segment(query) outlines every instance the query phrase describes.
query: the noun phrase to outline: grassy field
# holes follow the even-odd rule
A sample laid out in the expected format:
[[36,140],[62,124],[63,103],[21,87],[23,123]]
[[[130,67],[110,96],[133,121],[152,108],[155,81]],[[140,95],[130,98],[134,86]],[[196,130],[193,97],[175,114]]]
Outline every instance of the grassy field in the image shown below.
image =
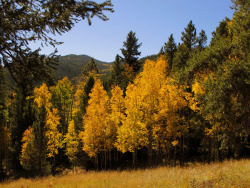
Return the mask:
[[67,175],[63,175],[52,177],[52,176],[44,178],[34,179],[20,179],[16,181],[11,181],[0,184],[0,187],[21,188],[27,187],[31,188],[50,187],[112,187],[203,187],[243,187],[250,188],[250,160],[241,160],[239,161],[226,161],[222,163],[206,164],[193,164],[188,167],[183,168],[177,167],[173,168],[165,167],[161,167],[143,170],[119,171],[93,172],[80,172],[77,174],[68,173]]

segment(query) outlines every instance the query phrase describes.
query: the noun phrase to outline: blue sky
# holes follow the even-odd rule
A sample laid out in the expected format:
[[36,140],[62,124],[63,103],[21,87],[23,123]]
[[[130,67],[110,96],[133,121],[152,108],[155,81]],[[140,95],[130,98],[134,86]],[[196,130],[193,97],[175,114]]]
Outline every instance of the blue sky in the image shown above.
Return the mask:
[[[111,19],[105,22],[96,18],[92,19],[92,24],[90,27],[85,20],[76,24],[72,30],[59,36],[53,37],[64,44],[57,46],[58,51],[58,55],[78,54],[76,55],[85,54],[100,60],[108,62],[114,61],[116,54],[121,54],[120,50],[123,44],[129,31],[134,31],[142,45],[139,49],[142,57],[158,53],[163,44],[168,41],[168,37],[173,33],[176,43],[181,42],[181,31],[182,33],[191,19],[194,23],[198,33],[204,28],[210,42],[211,34],[225,17],[232,18],[234,12],[229,8],[232,5],[231,0],[112,0],[115,12],[106,14]],[[46,47],[42,49],[42,53],[47,54],[51,53],[54,49],[51,47]],[[33,49],[39,47],[39,43],[30,45]],[[102,0],[98,0],[95,2],[103,2]]]

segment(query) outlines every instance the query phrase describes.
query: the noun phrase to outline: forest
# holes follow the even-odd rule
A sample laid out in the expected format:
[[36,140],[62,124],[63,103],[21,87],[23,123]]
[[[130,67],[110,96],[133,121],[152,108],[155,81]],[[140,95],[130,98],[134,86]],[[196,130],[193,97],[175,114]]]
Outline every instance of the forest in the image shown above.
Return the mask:
[[[10,176],[31,176],[53,174],[59,173],[61,169],[81,167],[87,170],[98,170],[139,168],[161,166],[184,166],[191,162],[201,162],[208,163],[230,159],[250,158],[250,148],[250,84],[249,41],[250,31],[249,0],[233,0],[234,15],[232,19],[225,18],[218,25],[209,44],[207,44],[207,36],[204,29],[197,33],[194,22],[190,21],[181,34],[181,43],[175,44],[174,34],[170,35],[158,54],[139,61],[141,43],[133,30],[129,32],[121,49],[122,56],[117,55],[111,67],[107,65],[108,72],[101,72],[96,61],[92,59],[81,69],[81,73],[74,81],[66,77],[57,81],[54,73],[58,63],[58,57],[53,52],[50,56],[40,55],[39,50],[33,51],[28,48],[28,41],[42,39],[46,45],[57,45],[57,41],[49,37],[48,33],[66,33],[77,21],[77,17],[88,20],[90,24],[93,15],[105,21],[107,18],[102,11],[113,11],[111,1],[106,1],[100,5],[90,0],[81,2],[74,1],[51,6],[48,1],[44,1],[40,10],[38,6],[41,1],[15,1],[9,0],[0,4],[0,108],[0,179]],[[16,84],[10,87],[6,78],[6,69]],[[12,20],[13,15],[17,16],[21,20]],[[52,9],[55,14],[48,14]],[[31,23],[30,17],[34,18]]]

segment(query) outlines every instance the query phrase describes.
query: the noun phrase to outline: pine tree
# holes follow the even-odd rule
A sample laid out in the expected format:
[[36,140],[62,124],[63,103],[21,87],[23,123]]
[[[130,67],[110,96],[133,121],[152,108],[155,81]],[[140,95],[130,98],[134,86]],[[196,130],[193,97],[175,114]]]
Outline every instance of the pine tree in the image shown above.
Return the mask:
[[128,34],[125,42],[123,42],[123,48],[121,48],[121,51],[124,57],[123,59],[126,65],[127,64],[133,68],[134,72],[138,72],[141,66],[139,62],[138,61],[138,56],[140,56],[141,52],[138,51],[139,47],[143,44],[142,43],[138,44],[138,39],[135,35],[136,33],[132,31],[131,30]]
[[[4,172],[4,160],[6,160],[10,142],[10,138],[9,131],[7,125],[7,120],[8,118],[6,104],[6,86],[5,81],[4,70],[2,66],[0,64],[0,176],[3,177],[4,177],[5,173]],[[5,164],[7,163],[6,161]],[[0,180],[2,179],[1,177]]]
[[[30,65],[25,63],[31,60],[34,64],[38,63],[43,67],[47,65],[40,60],[39,50],[31,51],[28,45],[30,41],[42,40],[43,44],[54,46],[62,43],[60,43],[53,39],[51,34],[61,34],[67,32],[80,20],[87,19],[90,25],[91,23],[91,19],[95,16],[105,21],[109,18],[103,13],[106,11],[113,12],[111,0],[109,0],[99,4],[94,1],[61,1],[60,3],[52,2],[48,0],[43,1],[35,0],[20,1],[6,0],[0,4],[0,9],[2,21],[1,20],[0,26],[3,34],[0,39],[1,43],[0,45],[4,47],[0,51],[0,64],[3,64],[8,69],[15,81],[15,75],[19,75],[18,66],[25,66],[30,67]],[[34,73],[35,79],[39,77],[40,70],[36,68],[36,72],[29,71]],[[49,60],[50,56],[45,58]],[[17,18],[19,19],[13,19],[13,17]]]
[[165,54],[167,58],[169,66],[170,71],[171,71],[173,63],[174,56],[177,50],[177,47],[175,41],[173,37],[173,34],[171,34],[169,38],[167,43],[165,43],[164,50],[165,50]]
[[109,79],[110,85],[115,85],[115,86],[117,85],[121,87],[122,87],[124,83],[123,84],[124,80],[124,68],[121,61],[121,57],[117,54],[115,60],[115,61],[112,67],[110,81]]
[[59,80],[57,85],[51,88],[51,92],[52,94],[51,98],[51,102],[54,108],[58,109],[58,112],[60,117],[60,121],[59,130],[65,135],[67,131],[69,122],[71,121],[72,117],[73,93],[73,87],[71,81],[66,77],[65,77],[61,80]]
[[197,37],[198,45],[198,49],[200,49],[200,50],[204,49],[207,41],[207,37],[205,32],[203,29],[199,34],[198,39]]
[[183,28],[185,29],[185,32],[182,32],[182,36],[181,39],[185,45],[186,45],[190,52],[192,48],[196,45],[197,41],[196,33],[196,29],[193,23],[192,24],[192,20],[190,20],[189,25],[188,23],[187,28]]
[[98,74],[99,73],[99,69],[98,66],[93,58],[91,58],[91,60],[87,63],[88,64],[84,66],[82,70],[82,75],[86,76],[90,76],[94,74]]
[[160,56],[165,54],[164,47],[161,47],[161,48],[158,54],[157,55],[159,58]]

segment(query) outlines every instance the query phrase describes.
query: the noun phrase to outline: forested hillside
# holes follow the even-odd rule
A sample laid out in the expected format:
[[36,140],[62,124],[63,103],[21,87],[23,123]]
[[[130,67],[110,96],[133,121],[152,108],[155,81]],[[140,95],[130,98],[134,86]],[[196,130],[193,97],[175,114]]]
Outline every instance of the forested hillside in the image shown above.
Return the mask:
[[[74,55],[70,54],[72,55],[60,56],[59,59],[59,63],[55,71],[55,80],[59,80],[66,76],[67,77],[71,80],[75,77],[76,77],[80,76],[82,68],[91,60],[91,57],[90,57],[86,55]],[[110,72],[111,67],[111,63],[107,63],[94,59],[102,74],[106,74]]]

